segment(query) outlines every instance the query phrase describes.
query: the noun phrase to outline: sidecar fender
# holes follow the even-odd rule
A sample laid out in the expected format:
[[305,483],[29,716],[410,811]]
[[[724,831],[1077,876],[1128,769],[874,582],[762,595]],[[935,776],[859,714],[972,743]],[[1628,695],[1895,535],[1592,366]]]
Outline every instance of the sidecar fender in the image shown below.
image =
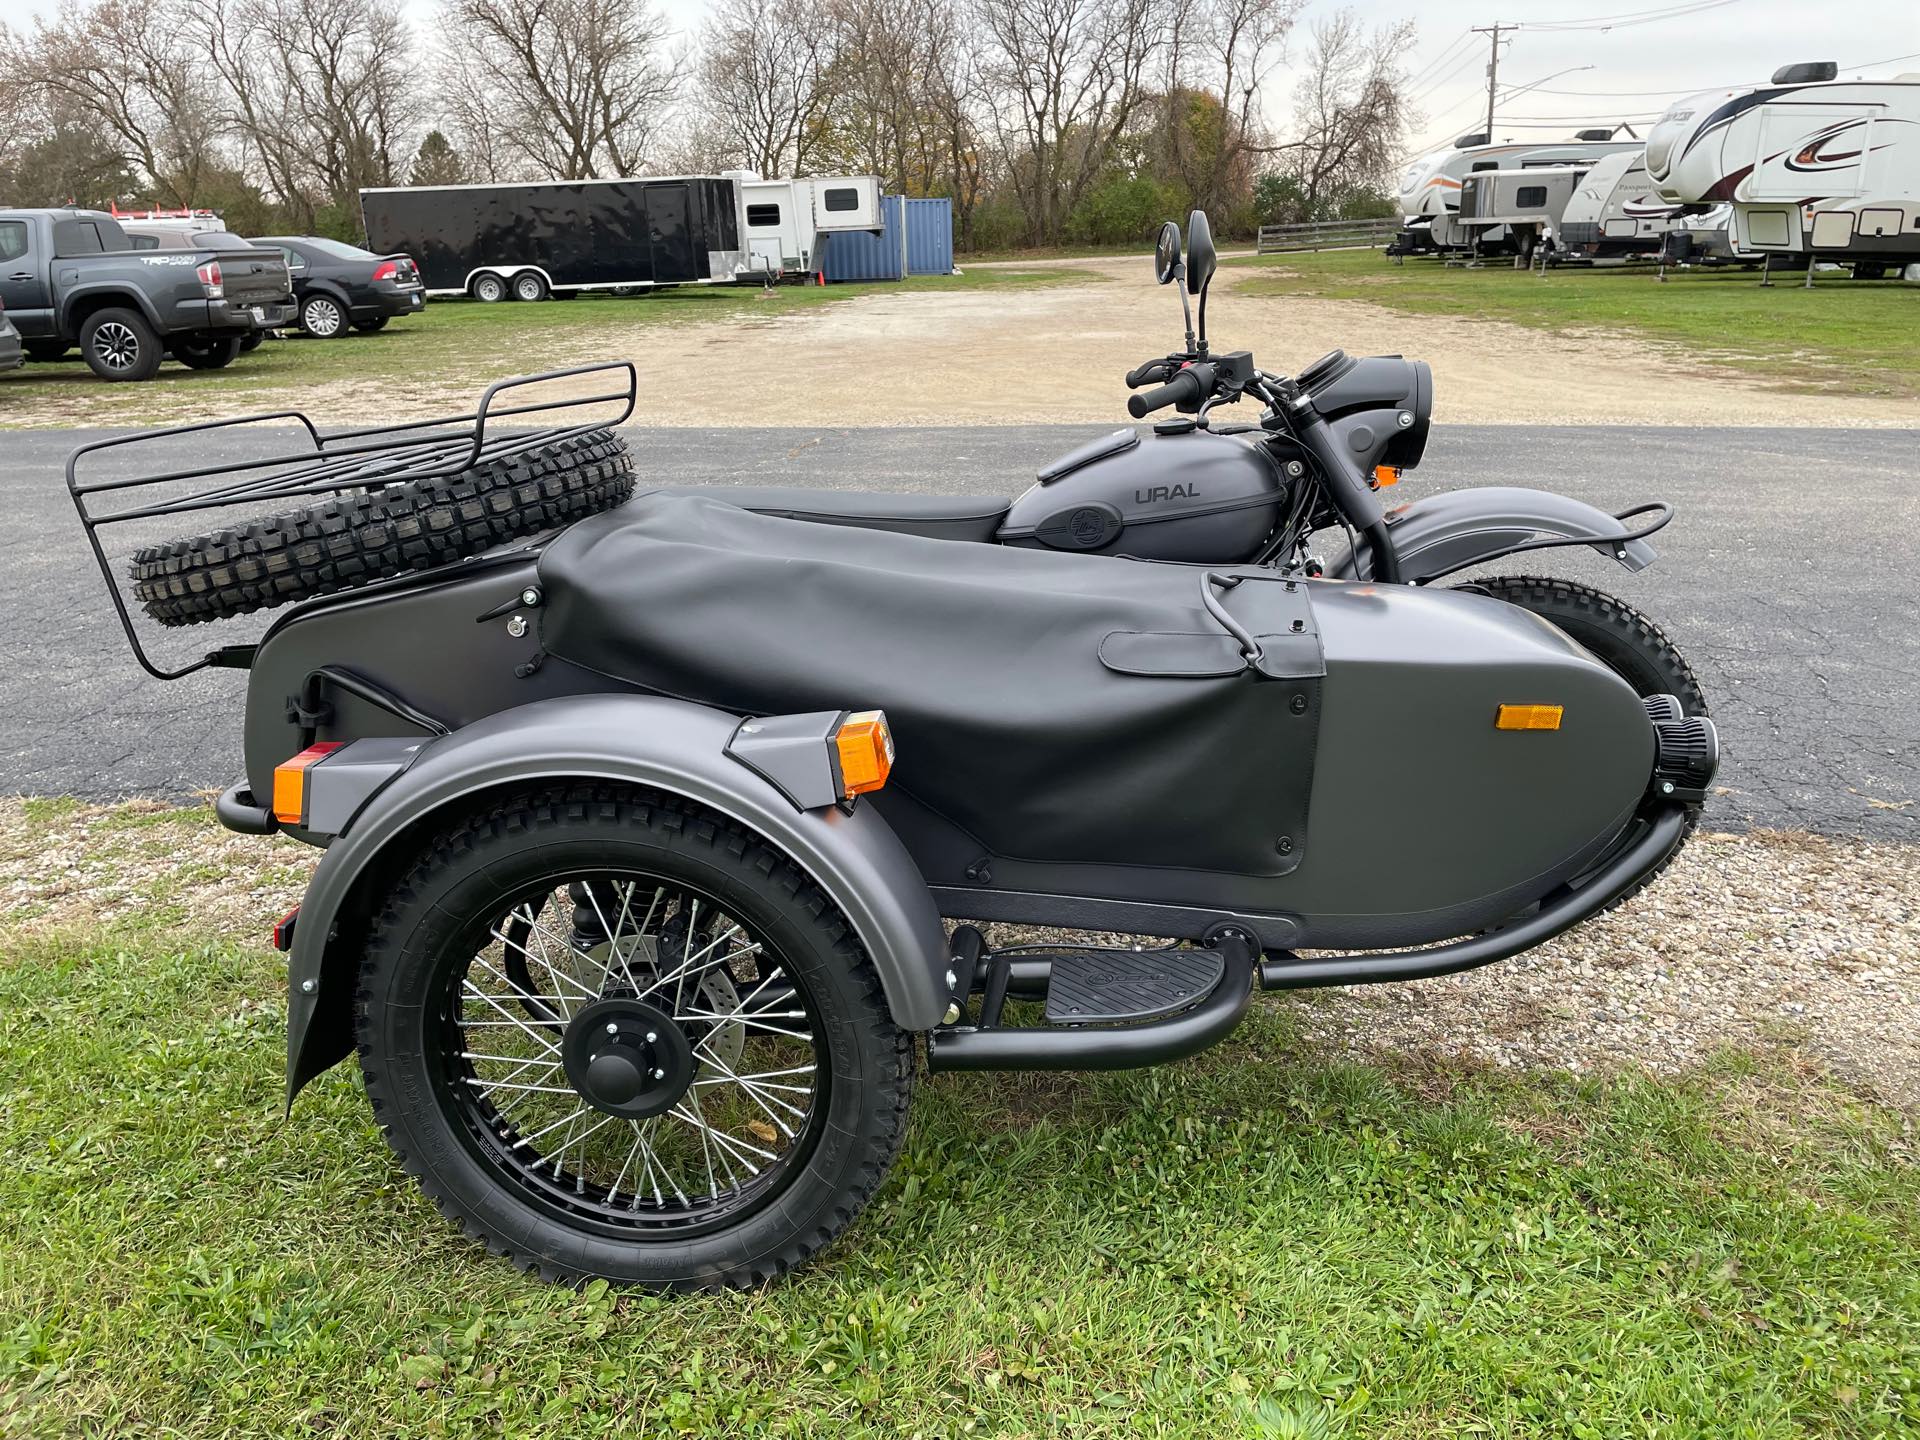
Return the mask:
[[[1519,487],[1480,487],[1425,496],[1387,511],[1385,519],[1405,582],[1417,583],[1496,559],[1543,538],[1561,537],[1567,543],[1584,543],[1632,571],[1643,570],[1659,553],[1644,539],[1623,540],[1616,538],[1636,527],[1587,503],[1545,491]],[[1351,553],[1329,566],[1328,574],[1335,579],[1361,579]]]
[[767,777],[725,753],[739,718],[699,705],[658,697],[610,694],[553,698],[505,710],[421,746],[415,759],[361,805],[323,854],[298,913],[289,953],[288,1105],[309,1080],[352,1052],[353,1001],[367,922],[425,837],[468,814],[490,794],[547,781],[583,780],[628,783],[682,796],[746,826],[792,858],[839,905],[879,973],[892,1016],[905,1030],[931,1030],[950,1003],[945,932],[923,877],[890,826],[871,805],[802,809]]

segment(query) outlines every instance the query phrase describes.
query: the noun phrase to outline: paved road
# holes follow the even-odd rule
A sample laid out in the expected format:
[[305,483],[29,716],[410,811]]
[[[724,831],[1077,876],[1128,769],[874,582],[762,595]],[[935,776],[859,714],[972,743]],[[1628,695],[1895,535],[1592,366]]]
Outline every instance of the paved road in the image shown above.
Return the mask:
[[[1728,752],[1714,819],[1920,841],[1920,514],[1913,468],[1920,432],[1457,427],[1437,431],[1427,461],[1402,493],[1477,483],[1534,484],[1573,492],[1607,508],[1663,497],[1681,507],[1655,568],[1634,577],[1585,550],[1532,557],[1524,567],[1588,580],[1618,593],[1660,620],[1703,676]],[[228,782],[237,769],[238,676],[209,672],[169,685],[147,680],[127,654],[68,502],[58,468],[81,431],[0,435],[0,549],[7,628],[0,682],[0,793],[183,794]],[[946,491],[1014,490],[1048,457],[1109,426],[1038,426],[923,430],[641,430],[630,437],[644,474],[682,484],[760,483]],[[201,448],[204,459],[260,444],[257,432]],[[197,631],[186,654],[205,647],[209,632]]]

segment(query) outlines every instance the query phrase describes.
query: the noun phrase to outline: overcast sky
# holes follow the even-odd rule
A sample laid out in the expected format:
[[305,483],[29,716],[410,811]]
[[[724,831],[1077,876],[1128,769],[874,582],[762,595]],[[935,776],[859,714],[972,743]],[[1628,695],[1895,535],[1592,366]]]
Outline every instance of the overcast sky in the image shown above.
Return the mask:
[[[1913,0],[1851,0],[1844,4],[1816,5],[1803,0],[1733,0],[1695,13],[1658,19],[1655,0],[1531,0],[1503,12],[1486,0],[1349,0],[1353,8],[1378,24],[1416,15],[1420,29],[1406,63],[1419,116],[1412,152],[1432,148],[1484,123],[1488,38],[1469,29],[1520,18],[1526,23],[1501,47],[1501,89],[1546,80],[1535,90],[1502,99],[1494,127],[1499,138],[1538,138],[1621,119],[1637,123],[1651,119],[1671,101],[1696,90],[1763,81],[1781,64],[1804,60],[1835,60],[1843,72],[1880,77],[1920,69],[1920,5]],[[51,13],[58,0],[0,0],[0,22],[24,30],[38,13]],[[699,29],[705,0],[662,0],[668,19],[690,34]],[[1283,121],[1287,107],[1284,75],[1268,103],[1272,118]],[[1336,8],[1339,0],[1319,0],[1304,13],[1303,24]],[[425,20],[434,11],[432,0],[402,0],[408,10]],[[1610,28],[1550,29],[1608,17],[1617,19]]]

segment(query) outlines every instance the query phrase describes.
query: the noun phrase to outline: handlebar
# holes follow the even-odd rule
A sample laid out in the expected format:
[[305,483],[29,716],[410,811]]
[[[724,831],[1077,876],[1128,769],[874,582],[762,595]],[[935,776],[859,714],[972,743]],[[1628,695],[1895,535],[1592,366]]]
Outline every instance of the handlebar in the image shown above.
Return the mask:
[[1213,392],[1215,373],[1212,365],[1189,365],[1175,373],[1169,382],[1154,389],[1130,396],[1127,403],[1130,415],[1137,420],[1154,411],[1175,404],[1197,404]]
[[1127,373],[1125,383],[1129,389],[1136,389],[1151,380],[1160,379],[1168,373],[1173,362],[1163,358],[1146,362]]

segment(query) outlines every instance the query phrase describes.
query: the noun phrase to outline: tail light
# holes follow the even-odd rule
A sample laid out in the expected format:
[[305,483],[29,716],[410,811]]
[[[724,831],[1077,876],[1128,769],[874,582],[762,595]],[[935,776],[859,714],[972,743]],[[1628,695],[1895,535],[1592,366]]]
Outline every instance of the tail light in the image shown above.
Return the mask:
[[222,298],[224,294],[222,270],[218,261],[211,261],[197,267],[196,273],[204,288],[207,298],[212,299]]
[[372,274],[372,281],[391,280],[397,279],[399,274],[399,264],[393,260],[384,260],[377,265]]

